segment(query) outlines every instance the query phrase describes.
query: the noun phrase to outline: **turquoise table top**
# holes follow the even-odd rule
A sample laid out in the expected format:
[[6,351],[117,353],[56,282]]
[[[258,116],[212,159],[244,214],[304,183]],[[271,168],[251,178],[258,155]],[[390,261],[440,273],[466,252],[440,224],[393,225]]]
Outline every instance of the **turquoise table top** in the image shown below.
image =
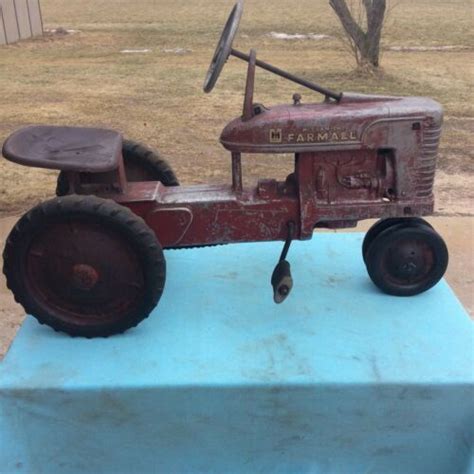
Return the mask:
[[[472,437],[474,366],[474,326],[448,285],[443,281],[427,293],[411,298],[392,297],[380,292],[368,278],[360,252],[363,235],[322,233],[309,242],[294,242],[289,254],[295,286],[291,295],[281,306],[273,304],[270,277],[281,250],[280,243],[248,244],[167,252],[167,282],[163,298],[148,320],[125,334],[107,339],[74,339],[39,325],[32,317],[27,318],[0,368],[0,467],[0,472],[353,472],[468,472]],[[114,406],[130,417],[118,424]],[[88,438],[77,438],[77,431],[86,430]],[[76,450],[92,450],[84,459]],[[125,448],[137,442],[127,457]],[[98,453],[97,443],[106,443]],[[156,465],[157,452],[162,462]]]

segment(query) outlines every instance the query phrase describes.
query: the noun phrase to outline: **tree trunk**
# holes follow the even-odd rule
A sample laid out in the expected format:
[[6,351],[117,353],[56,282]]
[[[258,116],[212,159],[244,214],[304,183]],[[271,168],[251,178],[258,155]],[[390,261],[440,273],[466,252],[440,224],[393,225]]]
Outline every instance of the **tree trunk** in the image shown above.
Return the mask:
[[374,68],[379,67],[380,48],[380,44],[386,8],[386,0],[361,0],[366,12],[367,24],[366,31],[363,30],[363,25],[358,24],[354,18],[350,9],[347,5],[346,0],[329,0],[330,5],[338,16],[354,51],[357,62],[359,66],[369,65]]

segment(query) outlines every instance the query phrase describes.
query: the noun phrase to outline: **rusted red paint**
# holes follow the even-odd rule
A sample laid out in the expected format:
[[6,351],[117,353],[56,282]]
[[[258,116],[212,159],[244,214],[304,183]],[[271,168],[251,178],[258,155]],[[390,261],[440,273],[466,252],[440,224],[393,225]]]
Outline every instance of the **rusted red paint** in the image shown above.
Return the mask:
[[[249,119],[239,118],[232,121],[223,131],[221,141],[232,153],[233,185],[174,187],[167,188],[157,183],[126,183],[121,159],[117,157],[117,171],[83,175],[83,164],[78,164],[74,173],[70,161],[47,159],[55,154],[53,149],[49,155],[41,154],[41,165],[68,170],[75,193],[109,197],[129,207],[149,224],[164,247],[180,247],[238,242],[285,240],[287,222],[292,221],[297,225],[295,239],[310,239],[315,227],[348,227],[363,219],[431,214],[433,210],[433,185],[442,119],[442,109],[434,100],[421,98],[399,98],[346,94],[341,101],[302,105],[284,105],[266,109],[261,106],[258,114]],[[283,153],[294,152],[295,169],[285,182],[262,180],[253,188],[242,188],[240,153]],[[21,143],[21,130],[6,142],[7,158],[31,164],[32,157],[22,155],[20,161],[11,154],[12,144]],[[71,129],[57,128],[59,138],[66,136],[71,144]],[[30,137],[36,129],[25,129],[22,134]],[[114,139],[113,157],[120,147]],[[89,130],[79,129],[78,140]],[[48,127],[48,136],[54,136],[54,127]]]
[[281,183],[273,189],[265,188],[263,198],[259,193],[258,188],[244,188],[241,192],[233,190],[231,186],[209,186],[203,185],[184,187],[166,187],[158,184],[154,198],[146,201],[140,198],[148,183],[129,183],[129,192],[116,199],[127,206],[134,212],[144,218],[147,223],[155,232],[161,244],[165,247],[181,247],[240,242],[285,240],[287,232],[286,227],[288,220],[298,220],[299,207],[297,195],[285,195],[285,185]]
[[[236,119],[223,130],[222,141],[234,156],[234,185],[207,185],[167,188],[156,183],[129,183],[127,192],[121,195],[108,196],[126,205],[143,217],[154,230],[163,246],[180,247],[250,241],[285,240],[287,222],[292,221],[297,224],[296,239],[310,239],[315,227],[339,228],[355,225],[359,220],[382,217],[399,217],[430,214],[433,210],[433,182],[442,116],[441,106],[429,99],[415,98],[392,98],[354,95],[344,97],[341,103],[281,106],[263,112],[249,120]],[[295,153],[295,172],[284,182],[261,180],[256,187],[240,189],[240,167],[235,164],[236,156],[245,151],[268,153],[288,152],[292,148]],[[288,143],[288,137],[303,134],[337,134],[337,141],[318,143]],[[281,144],[270,143],[271,132],[281,126]]]
[[[287,105],[276,106],[265,110],[249,121],[238,118],[232,121],[224,130],[221,136],[221,142],[227,150],[245,153],[292,153],[327,150],[345,150],[392,148],[402,151],[415,151],[415,147],[411,144],[420,134],[412,133],[411,128],[414,122],[433,121],[427,126],[435,128],[441,126],[442,110],[438,102],[425,98],[406,98],[344,94],[340,102],[330,101],[313,104]],[[402,124],[407,124],[410,133],[406,134]],[[408,139],[411,143],[404,143]]]

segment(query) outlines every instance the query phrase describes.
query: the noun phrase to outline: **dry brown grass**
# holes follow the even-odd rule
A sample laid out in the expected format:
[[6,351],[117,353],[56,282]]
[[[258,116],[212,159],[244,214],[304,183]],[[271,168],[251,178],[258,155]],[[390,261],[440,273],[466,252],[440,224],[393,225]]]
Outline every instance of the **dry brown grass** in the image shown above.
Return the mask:
[[[201,86],[214,45],[233,0],[140,0],[136,1],[98,0],[42,0],[43,14],[47,28],[60,26],[81,30],[79,34],[58,38],[48,38],[0,48],[0,117],[0,142],[17,127],[32,123],[96,125],[118,129],[128,136],[156,147],[169,157],[183,183],[229,180],[229,162],[227,154],[218,143],[218,136],[226,122],[240,113],[246,68],[239,60],[230,60],[213,95],[203,95]],[[340,25],[325,0],[248,0],[236,46],[244,51],[256,46],[260,57],[335,89],[366,92],[433,96],[445,106],[447,118],[441,153],[438,191],[441,212],[470,212],[472,195],[474,111],[471,104],[472,50],[437,52],[397,52],[385,50],[383,58],[384,74],[380,77],[365,77],[354,74],[352,60],[337,39],[318,41],[280,41],[265,36],[270,32],[303,33],[312,32],[336,36]],[[471,1],[399,1],[389,20],[384,43],[391,46],[473,45]],[[18,212],[53,193],[56,173],[20,167],[3,161],[0,165],[0,214]],[[262,72],[257,77],[257,100],[269,104],[289,100],[298,87]],[[283,159],[247,158],[245,170],[247,179],[280,176]],[[125,48],[152,48],[149,54],[119,54]],[[193,50],[188,55],[173,55],[162,50],[179,47]],[[303,90],[304,101],[319,100],[318,96]]]

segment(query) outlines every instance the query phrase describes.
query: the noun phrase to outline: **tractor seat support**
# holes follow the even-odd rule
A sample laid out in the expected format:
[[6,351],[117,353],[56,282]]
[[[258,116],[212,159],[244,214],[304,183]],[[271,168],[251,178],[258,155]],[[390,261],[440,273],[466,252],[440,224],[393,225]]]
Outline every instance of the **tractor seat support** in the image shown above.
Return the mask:
[[95,128],[66,127],[52,126],[29,126],[14,133],[5,141],[2,151],[5,158],[16,163],[27,166],[68,171],[98,173],[111,171],[118,168],[122,154],[122,136],[117,131]]

